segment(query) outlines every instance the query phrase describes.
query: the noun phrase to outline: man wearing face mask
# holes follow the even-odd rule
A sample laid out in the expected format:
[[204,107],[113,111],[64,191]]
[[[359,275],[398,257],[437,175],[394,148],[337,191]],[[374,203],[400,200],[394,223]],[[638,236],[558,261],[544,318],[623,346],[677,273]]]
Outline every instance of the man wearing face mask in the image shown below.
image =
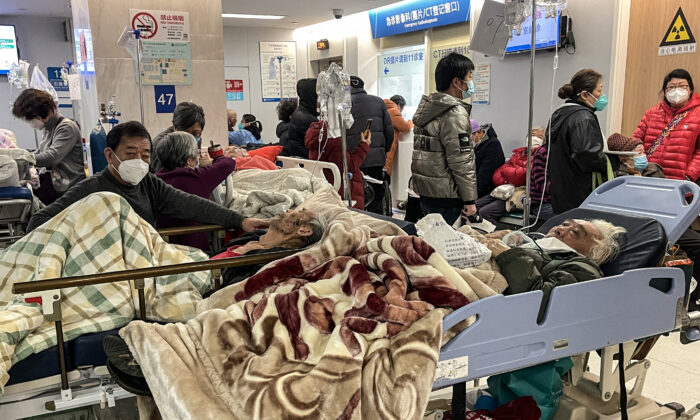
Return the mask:
[[[182,131],[187,132],[195,137],[198,149],[201,149],[201,137],[205,124],[205,115],[202,107],[192,102],[181,102],[176,107],[173,113],[172,126],[157,135],[153,140],[153,157],[151,160],[151,172],[156,172],[162,169],[162,165],[159,160],[159,154],[155,152],[160,143],[167,135],[176,131]],[[201,165],[206,166],[211,163],[208,159],[207,153],[199,153],[202,160]]]
[[700,177],[700,98],[694,91],[693,81],[690,74],[684,69],[675,69],[665,76],[663,81],[662,90],[663,98],[660,103],[647,111],[632,136],[641,139],[649,162],[660,164],[668,178],[686,180],[697,182]]
[[625,137],[618,133],[614,133],[607,139],[608,149],[610,154],[619,154],[620,165],[615,172],[615,177],[624,176],[640,176],[661,178],[665,178],[663,169],[657,164],[652,162],[648,162],[642,141],[640,139]]
[[13,105],[12,111],[15,117],[25,120],[36,130],[43,130],[43,137],[35,154],[37,168],[46,168],[47,172],[40,174],[41,187],[35,190],[35,195],[45,204],[50,204],[63,194],[70,186],[85,178],[85,170],[80,129],[75,122],[62,116],[58,111],[51,95],[43,91],[35,89],[26,89],[18,96]]
[[612,170],[604,151],[604,137],[595,113],[603,111],[607,104],[607,98],[603,92],[602,75],[591,69],[584,69],[576,73],[569,82],[559,89],[558,96],[567,101],[554,111],[549,124],[547,144],[550,160],[548,166],[552,209],[556,215],[580,206],[593,190],[595,176],[603,182],[612,177]]
[[471,139],[471,129],[469,117],[472,106],[462,101],[471,97],[473,90],[472,74],[475,66],[470,59],[460,54],[451,53],[439,61],[435,73],[437,92],[422,98],[414,117],[414,143],[413,160],[411,165],[413,190],[420,195],[421,207],[425,214],[440,213],[448,224],[453,224],[461,215],[470,216],[476,213],[475,201],[478,197],[474,149],[474,145]]
[[245,218],[239,214],[200,197],[180,191],[167,184],[149,172],[151,149],[150,135],[142,124],[133,120],[115,126],[107,136],[107,147],[104,152],[108,162],[107,169],[73,186],[57,201],[33,215],[27,228],[28,232],[38,227],[74,203],[93,193],[106,191],[118,194],[125,198],[139,216],[153,226],[160,214],[183,220],[189,220],[202,224],[216,224],[228,229],[243,228],[246,232],[268,226],[268,220]]

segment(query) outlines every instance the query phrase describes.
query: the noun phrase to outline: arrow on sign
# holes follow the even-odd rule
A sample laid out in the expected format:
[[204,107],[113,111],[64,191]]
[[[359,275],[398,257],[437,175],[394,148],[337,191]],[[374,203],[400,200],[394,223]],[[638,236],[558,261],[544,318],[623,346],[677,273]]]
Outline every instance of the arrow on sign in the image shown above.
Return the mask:
[[385,76],[386,75],[390,72],[389,71],[388,67],[385,67],[384,72]]

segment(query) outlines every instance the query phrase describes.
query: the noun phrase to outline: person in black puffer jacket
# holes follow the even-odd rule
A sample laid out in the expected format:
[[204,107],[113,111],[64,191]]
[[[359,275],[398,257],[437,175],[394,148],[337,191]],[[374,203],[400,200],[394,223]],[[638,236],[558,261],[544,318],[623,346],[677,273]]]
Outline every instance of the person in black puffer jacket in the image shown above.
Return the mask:
[[299,97],[299,105],[292,115],[287,129],[280,138],[280,143],[284,147],[280,155],[285,156],[295,156],[308,159],[308,151],[305,146],[305,134],[311,124],[317,121],[318,112],[316,110],[318,96],[316,90],[316,79],[308,78],[297,81],[297,93]]
[[[358,76],[351,76],[351,82],[352,114],[355,122],[347,131],[347,144],[351,151],[360,145],[361,133],[365,129],[368,119],[372,119],[370,151],[360,169],[364,174],[380,181],[384,179],[383,170],[386,160],[386,153],[390,150],[394,137],[394,131],[390,116],[383,100],[376,96],[367,94],[364,88],[364,82]],[[374,199],[365,210],[379,214],[383,214],[382,207],[385,191],[384,184],[370,184],[374,191]]]
[[604,183],[607,179],[608,160],[604,153],[604,138],[595,111],[602,111],[607,103],[605,96],[602,92],[602,76],[593,70],[586,69],[578,71],[567,84],[560,88],[558,95],[567,102],[555,110],[550,120],[551,131],[546,131],[547,136],[552,135],[546,141],[549,146],[550,160],[548,167],[551,182],[550,187],[552,207],[555,214],[560,214],[568,210],[579,207],[593,190],[593,177],[596,172],[601,174]]
[[479,198],[489,195],[495,187],[492,181],[493,175],[496,170],[505,163],[505,158],[500,141],[498,140],[497,135],[491,124],[486,124],[480,125],[476,120],[472,119],[470,123],[472,128],[472,141],[476,144],[474,149],[475,157],[475,164],[477,172],[477,189]]
[[297,108],[298,102],[297,98],[288,98],[290,99],[285,99],[280,102],[277,107],[277,111],[279,122],[276,128],[276,135],[278,139],[282,138],[283,134],[288,130],[289,124],[291,120],[292,115]]

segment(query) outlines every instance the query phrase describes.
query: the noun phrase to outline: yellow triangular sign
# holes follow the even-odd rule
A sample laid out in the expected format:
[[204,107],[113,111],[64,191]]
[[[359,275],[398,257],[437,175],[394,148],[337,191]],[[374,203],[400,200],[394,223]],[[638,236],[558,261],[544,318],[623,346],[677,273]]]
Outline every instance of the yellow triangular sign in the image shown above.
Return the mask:
[[671,24],[668,29],[664,38],[660,45],[661,47],[666,46],[690,43],[696,42],[681,8],[679,8],[673,19]]

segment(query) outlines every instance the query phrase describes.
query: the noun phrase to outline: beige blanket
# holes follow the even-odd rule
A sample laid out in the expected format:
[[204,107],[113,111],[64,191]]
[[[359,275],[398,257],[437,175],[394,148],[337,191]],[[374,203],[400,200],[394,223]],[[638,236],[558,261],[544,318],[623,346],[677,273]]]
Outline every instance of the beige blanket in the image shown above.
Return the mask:
[[[440,349],[443,343],[442,320],[445,314],[472,301],[498,293],[478,278],[487,270],[455,270],[419,238],[404,236],[376,237],[368,227],[345,221],[335,221],[319,246],[271,264],[246,281],[219,291],[198,305],[199,316],[183,324],[156,325],[133,321],[121,332],[142,368],[163,418],[234,419],[322,418],[327,419],[421,419],[426,406]],[[483,278],[493,281],[490,274]]]

